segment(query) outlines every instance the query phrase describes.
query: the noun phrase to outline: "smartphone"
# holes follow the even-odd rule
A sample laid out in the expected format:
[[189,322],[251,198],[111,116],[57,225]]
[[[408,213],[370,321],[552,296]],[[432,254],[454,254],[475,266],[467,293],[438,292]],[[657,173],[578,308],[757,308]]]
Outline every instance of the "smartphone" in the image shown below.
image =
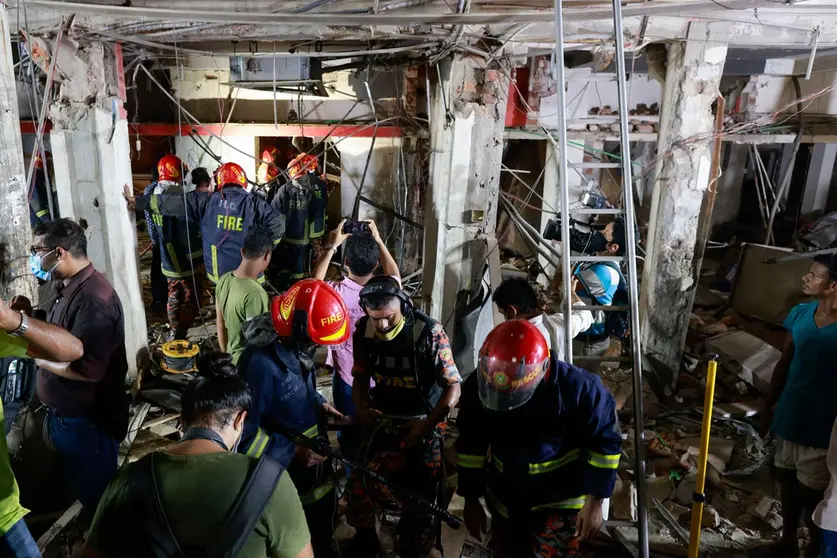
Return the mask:
[[342,233],[352,235],[350,234],[366,233],[370,233],[370,228],[368,223],[360,221],[361,222],[348,220],[343,224]]

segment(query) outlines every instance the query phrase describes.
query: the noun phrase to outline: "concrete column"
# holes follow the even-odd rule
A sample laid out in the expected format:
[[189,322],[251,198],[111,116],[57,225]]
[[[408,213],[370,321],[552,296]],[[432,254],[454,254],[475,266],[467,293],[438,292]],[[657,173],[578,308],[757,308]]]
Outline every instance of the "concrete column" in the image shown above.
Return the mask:
[[669,43],[659,139],[657,145],[656,181],[653,190],[640,304],[642,320],[643,352],[655,361],[655,369],[663,382],[675,382],[679,370],[698,274],[693,261],[702,202],[710,178],[712,135],[715,120],[710,107],[718,95],[718,88],[726,57],[729,24],[690,22],[686,42]]
[[837,144],[815,144],[812,149],[809,167],[800,213],[804,214],[825,209],[837,154]]
[[34,277],[29,271],[27,257],[32,238],[29,220],[28,196],[19,123],[18,103],[13,68],[12,47],[5,3],[0,0],[0,188],[4,194],[0,198],[0,212],[3,217],[0,221],[0,265],[3,271],[0,275],[0,284],[4,288],[0,295],[7,301],[16,294],[25,295],[35,302],[36,286]]
[[[485,263],[489,255],[486,251],[486,239],[492,239],[495,231],[503,147],[503,134],[506,108],[505,94],[509,85],[507,72],[491,67],[485,68],[479,60],[464,57],[448,59],[441,66],[441,81],[433,86],[430,122],[430,178],[425,201],[425,230],[424,285],[425,309],[435,318],[447,322],[453,315],[457,293],[482,280]],[[448,322],[448,333],[452,334],[453,324]]]
[[82,57],[87,63],[87,73],[81,73],[77,79],[92,81],[97,89],[94,103],[86,103],[73,93],[88,86],[65,79],[56,103],[51,107],[52,128],[51,139],[58,197],[61,215],[75,220],[85,229],[88,242],[88,255],[95,268],[106,275],[119,295],[124,310],[126,343],[130,375],[136,374],[138,358],[145,357],[147,342],[147,327],[139,277],[136,230],[133,216],[129,214],[122,195],[123,185],[132,183],[128,127],[117,77],[122,75],[121,50],[116,46],[92,43]]

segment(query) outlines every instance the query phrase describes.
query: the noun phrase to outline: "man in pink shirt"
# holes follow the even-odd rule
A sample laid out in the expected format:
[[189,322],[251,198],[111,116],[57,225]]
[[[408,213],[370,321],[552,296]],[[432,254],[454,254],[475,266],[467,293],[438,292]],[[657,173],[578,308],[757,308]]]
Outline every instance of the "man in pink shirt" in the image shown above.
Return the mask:
[[[376,269],[380,266],[384,274],[391,276],[400,282],[400,274],[396,263],[382,239],[374,221],[365,221],[369,232],[363,231],[348,235],[343,232],[346,221],[345,219],[329,234],[329,243],[325,248],[325,253],[317,263],[312,275],[316,279],[324,280],[330,263],[340,246],[345,244],[343,256],[343,263],[349,275],[340,281],[327,281],[342,297],[349,314],[351,333],[353,334],[358,320],[365,315],[359,303],[359,294],[361,290],[372,277]],[[350,417],[356,413],[352,397],[352,369],[354,361],[352,336],[347,342],[329,350],[327,364],[331,364],[335,371],[332,390],[335,408],[343,414]],[[341,449],[348,456],[354,456],[357,446],[348,432],[342,432],[339,438]]]

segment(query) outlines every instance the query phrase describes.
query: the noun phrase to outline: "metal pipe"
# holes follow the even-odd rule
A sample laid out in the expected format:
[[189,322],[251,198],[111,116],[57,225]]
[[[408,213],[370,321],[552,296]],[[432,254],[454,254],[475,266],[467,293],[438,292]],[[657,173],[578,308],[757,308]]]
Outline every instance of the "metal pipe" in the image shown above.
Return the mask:
[[[555,0],[554,7],[555,41],[555,49],[553,59],[553,69],[558,97],[557,110],[558,141],[556,159],[558,170],[561,217],[561,266],[564,292],[564,317],[572,316],[572,298],[567,291],[571,285],[572,271],[571,273],[570,212],[569,188],[567,173],[568,166],[567,155],[566,93],[564,63],[563,0]],[[569,332],[571,320],[564,318],[567,331],[564,337],[565,345],[564,349],[565,361],[571,365],[573,361],[572,336]]]
[[798,77],[793,76],[792,80],[794,87],[797,100],[796,107],[799,117],[798,126],[798,130],[795,138],[789,163],[784,174],[781,178],[774,202],[772,207],[767,225],[766,235],[763,244],[769,245],[771,241],[774,221],[779,208],[780,203],[789,185],[797,154],[798,153],[804,131],[804,107],[800,101],[802,94]]
[[837,253],[837,248],[826,248],[828,249],[817,250],[801,253],[792,253],[786,256],[769,258],[763,260],[763,263],[768,264],[775,264],[804,259],[809,259],[821,255],[828,255]]
[[[541,23],[550,15],[547,11],[527,10],[523,11],[497,12],[484,11],[454,14],[449,12],[421,13],[338,14],[328,13],[311,13],[295,14],[293,20],[294,25],[386,26],[435,25],[473,25],[523,23]],[[86,3],[73,3],[57,0],[25,0],[28,4],[61,13],[74,13],[156,20],[195,21],[252,24],[288,24],[288,13],[267,13],[256,11],[239,12],[211,10],[196,14],[192,8],[154,8]],[[699,0],[689,3],[685,0],[666,4],[648,3],[625,8],[626,17],[674,15],[693,15],[699,12],[717,10],[717,4],[710,0]],[[573,9],[568,19],[574,21],[605,20],[611,16],[610,9]],[[775,5],[771,0],[725,0],[725,7],[733,9],[749,9]],[[23,0],[18,0],[13,3],[19,7]]]
[[424,225],[418,223],[399,213],[393,209],[385,206],[366,197],[361,195],[359,196],[359,200],[373,207],[391,215],[397,219],[414,227],[421,231],[424,231]]
[[[63,18],[58,30],[54,50],[48,72],[37,127],[34,148],[42,152],[41,144],[46,120],[48,105],[51,95],[51,88],[53,83],[59,52],[65,29],[71,27],[74,16],[71,14],[67,19]],[[34,170],[34,166],[36,157],[32,156],[30,160],[26,183],[31,189]],[[43,163],[46,171],[47,162],[43,159]],[[31,200],[31,192],[29,197]]]
[[[641,333],[641,325],[639,315],[638,273],[637,268],[636,239],[633,229],[626,235],[629,296],[631,308],[631,340],[633,363],[634,419],[634,446],[636,465],[638,520],[637,524],[639,553],[641,558],[649,558],[647,494],[645,452],[643,436],[644,426]],[[631,229],[636,220],[633,193],[632,170],[629,135],[628,110],[622,5],[620,0],[612,0],[616,56],[618,100],[618,108],[620,119],[620,137],[621,159],[623,163],[622,181],[623,187],[623,207],[625,211],[625,221]]]

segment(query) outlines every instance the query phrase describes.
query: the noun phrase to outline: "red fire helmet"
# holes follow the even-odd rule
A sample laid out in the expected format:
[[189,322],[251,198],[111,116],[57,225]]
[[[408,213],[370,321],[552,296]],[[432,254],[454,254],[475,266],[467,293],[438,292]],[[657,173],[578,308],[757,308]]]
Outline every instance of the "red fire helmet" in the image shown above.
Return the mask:
[[[44,169],[44,162],[39,152],[35,157],[34,164],[35,169]],[[45,151],[44,153],[48,161],[52,158],[50,151]]]
[[549,348],[541,332],[533,325],[525,320],[510,320],[499,325],[492,330],[484,341],[479,353],[478,374],[479,395],[483,405],[488,409],[496,411],[507,411],[523,405],[531,398],[549,368]]
[[289,177],[293,179],[300,177],[309,172],[313,172],[317,171],[318,161],[315,156],[307,154],[300,154],[290,162],[287,168]]
[[157,165],[158,181],[179,182],[183,180],[184,173],[189,171],[178,157],[174,155],[167,155],[160,159]]
[[296,283],[283,295],[274,298],[270,307],[275,330],[281,337],[295,337],[298,342],[311,342],[321,345],[335,345],[343,343],[348,340],[350,333],[348,311],[341,296],[323,281],[315,279],[305,279]]
[[264,167],[263,176],[258,179],[261,182],[269,182],[275,179],[279,174],[279,168],[278,166],[281,155],[279,151],[276,147],[271,147],[264,150],[261,157],[261,162],[260,166]]
[[218,189],[222,188],[228,185],[237,185],[246,188],[247,186],[247,181],[246,174],[243,168],[238,164],[229,162],[222,165],[217,169],[215,176],[217,188]]

